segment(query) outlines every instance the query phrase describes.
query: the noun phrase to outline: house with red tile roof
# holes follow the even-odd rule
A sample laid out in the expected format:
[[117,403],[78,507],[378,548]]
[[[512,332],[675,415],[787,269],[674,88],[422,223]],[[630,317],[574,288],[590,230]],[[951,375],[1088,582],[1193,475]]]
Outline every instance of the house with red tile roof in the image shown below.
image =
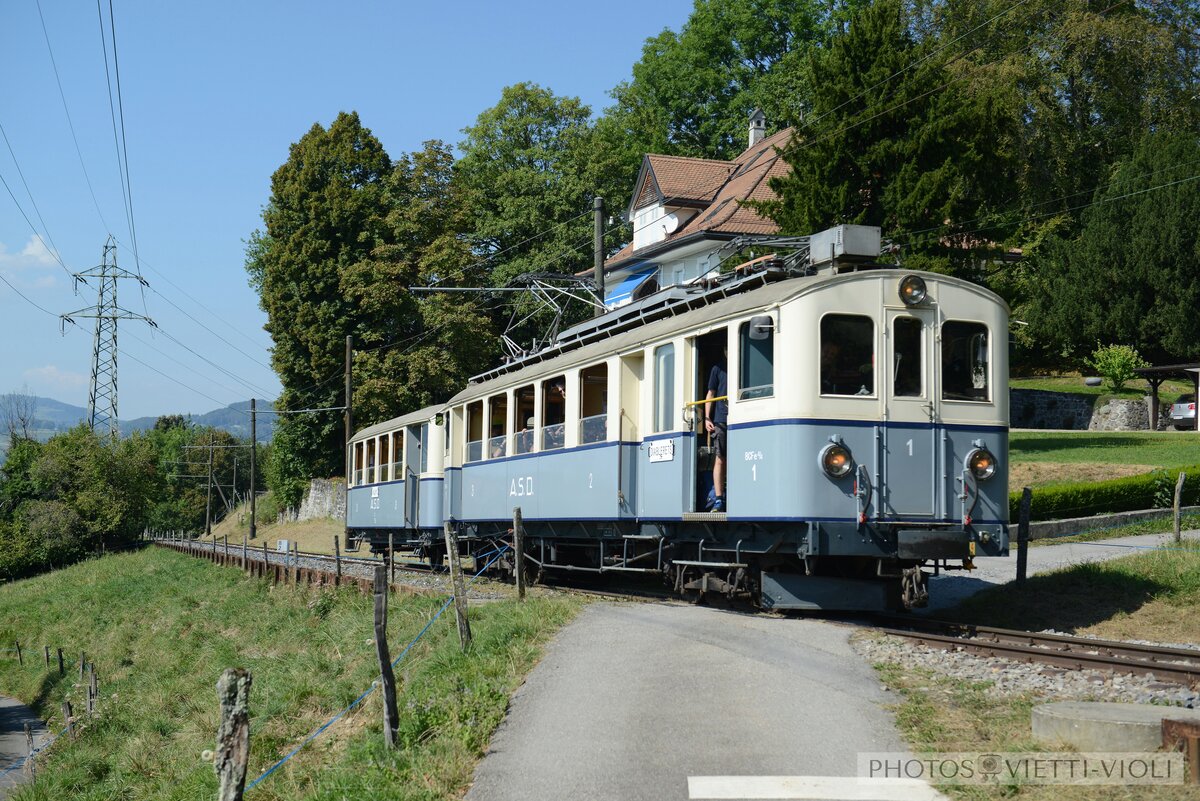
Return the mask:
[[749,235],[769,236],[779,232],[774,222],[744,205],[746,200],[768,200],[776,197],[769,185],[770,178],[786,174],[789,168],[778,152],[789,140],[794,129],[787,128],[769,137],[765,136],[765,118],[759,109],[750,118],[749,147],[732,161],[645,154],[628,210],[628,218],[633,228],[633,240],[605,262],[606,306],[615,309],[663,287],[687,284],[717,270],[724,255],[722,248],[733,239]]

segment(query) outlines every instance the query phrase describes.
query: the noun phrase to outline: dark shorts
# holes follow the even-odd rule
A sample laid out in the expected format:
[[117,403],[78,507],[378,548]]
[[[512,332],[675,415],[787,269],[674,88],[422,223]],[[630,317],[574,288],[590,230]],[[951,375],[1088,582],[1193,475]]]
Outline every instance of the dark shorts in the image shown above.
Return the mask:
[[727,429],[725,424],[714,423],[714,430],[711,435],[711,443],[715,451],[716,458],[726,458],[727,444],[726,440],[727,436]]

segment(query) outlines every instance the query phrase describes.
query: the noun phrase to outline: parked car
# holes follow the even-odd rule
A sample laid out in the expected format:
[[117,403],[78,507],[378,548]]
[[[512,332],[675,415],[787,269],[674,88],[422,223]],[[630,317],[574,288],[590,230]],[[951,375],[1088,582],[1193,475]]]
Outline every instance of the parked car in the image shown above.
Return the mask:
[[1196,396],[1192,394],[1184,394],[1172,406],[1170,416],[1173,426],[1178,430],[1196,430]]

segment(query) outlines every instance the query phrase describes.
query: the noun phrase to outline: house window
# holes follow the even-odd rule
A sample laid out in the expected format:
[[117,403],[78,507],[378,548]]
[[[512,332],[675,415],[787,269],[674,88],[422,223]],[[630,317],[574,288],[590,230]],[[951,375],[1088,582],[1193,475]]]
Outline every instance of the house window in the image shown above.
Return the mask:
[[739,327],[740,355],[739,386],[738,400],[744,400],[771,397],[773,393],[774,330],[773,323],[766,323],[760,319],[755,331],[752,331],[752,321],[745,322]]
[[875,333],[873,319],[861,315],[831,314],[822,318],[820,334],[820,382],[822,395],[849,396],[874,396]]
[[580,370],[581,391],[580,424],[580,444],[607,441],[607,416],[608,364],[600,364]]
[[899,317],[894,320],[893,391],[895,397],[922,397],[924,387],[922,357],[922,323],[919,319],[908,317]]
[[542,381],[542,425],[541,450],[551,450],[564,447],[565,443],[566,386],[565,376],[560,376]]
[[665,344],[654,350],[654,433],[674,430],[674,376],[675,350],[673,344]]
[[987,327],[983,323],[960,321],[946,321],[942,327],[942,398],[948,400],[988,401],[990,397],[989,386],[989,347]]

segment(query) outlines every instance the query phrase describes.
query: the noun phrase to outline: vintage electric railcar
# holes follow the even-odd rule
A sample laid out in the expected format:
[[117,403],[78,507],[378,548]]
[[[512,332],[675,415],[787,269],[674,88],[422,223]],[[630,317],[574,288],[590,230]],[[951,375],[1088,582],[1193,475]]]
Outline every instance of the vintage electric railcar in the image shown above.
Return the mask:
[[[712,593],[748,597],[763,608],[876,610],[923,604],[928,569],[970,568],[975,555],[1007,555],[1007,308],[1001,299],[978,285],[948,276],[835,262],[801,275],[769,268],[704,288],[673,287],[571,329],[547,348],[478,377],[450,401],[361,431],[351,441],[347,531],[380,551],[391,541],[440,564],[444,522],[450,522],[466,553],[486,551],[511,538],[513,507],[523,511],[527,562],[542,575],[571,571],[658,573],[686,597]],[[705,512],[712,478],[703,409],[710,369],[721,360],[728,366],[727,510]]]

